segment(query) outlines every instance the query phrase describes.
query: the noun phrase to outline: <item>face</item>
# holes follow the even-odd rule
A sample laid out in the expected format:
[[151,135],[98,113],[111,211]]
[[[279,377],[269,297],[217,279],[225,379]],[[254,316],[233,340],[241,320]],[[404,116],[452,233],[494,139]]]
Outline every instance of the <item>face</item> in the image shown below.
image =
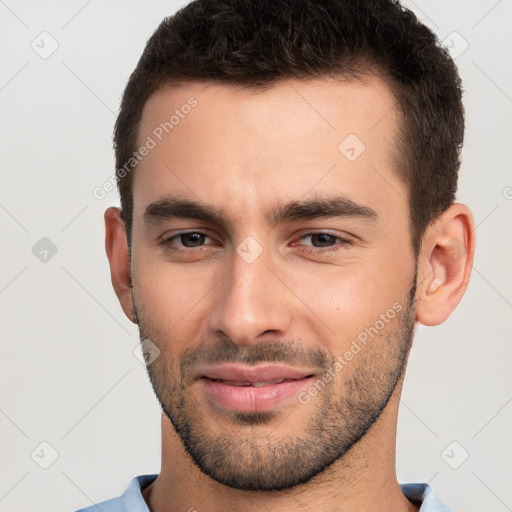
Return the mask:
[[259,92],[219,85],[189,84],[174,88],[166,87],[151,96],[144,109],[138,143],[151,148],[137,166],[133,184],[134,206],[131,262],[134,306],[139,322],[141,340],[160,351],[158,357],[149,359],[148,372],[157,397],[194,463],[206,474],[225,485],[244,490],[285,489],[306,482],[337,461],[368,432],[385,407],[404,370],[414,328],[415,261],[410,238],[407,187],[397,176],[392,151],[398,119],[393,98],[384,83],[375,78],[362,82],[325,80],[289,81]]

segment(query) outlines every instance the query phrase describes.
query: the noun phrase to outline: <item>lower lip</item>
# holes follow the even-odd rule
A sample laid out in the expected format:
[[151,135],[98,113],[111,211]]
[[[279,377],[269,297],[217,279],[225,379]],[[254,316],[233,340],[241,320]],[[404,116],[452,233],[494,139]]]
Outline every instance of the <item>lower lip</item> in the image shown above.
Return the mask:
[[200,381],[207,396],[222,408],[235,411],[244,412],[259,412],[272,409],[293,397],[296,397],[301,390],[312,382],[313,377],[307,377],[307,378],[285,381],[281,383],[258,387],[248,386],[234,386],[225,384],[220,381],[216,381],[206,378],[201,378]]

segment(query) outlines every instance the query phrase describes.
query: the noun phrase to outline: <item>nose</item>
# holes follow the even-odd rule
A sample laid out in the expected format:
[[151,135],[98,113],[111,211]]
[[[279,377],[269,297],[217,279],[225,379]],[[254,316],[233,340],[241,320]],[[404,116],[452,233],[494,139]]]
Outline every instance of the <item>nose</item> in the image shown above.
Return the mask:
[[228,336],[230,340],[238,345],[248,345],[259,342],[258,337],[263,334],[272,334],[282,336],[289,330],[293,316],[293,304],[289,292],[269,266],[269,258],[265,251],[254,261],[248,262],[236,252],[233,256],[233,261],[231,270],[221,281],[216,288],[213,307],[209,316],[209,329],[215,334]]

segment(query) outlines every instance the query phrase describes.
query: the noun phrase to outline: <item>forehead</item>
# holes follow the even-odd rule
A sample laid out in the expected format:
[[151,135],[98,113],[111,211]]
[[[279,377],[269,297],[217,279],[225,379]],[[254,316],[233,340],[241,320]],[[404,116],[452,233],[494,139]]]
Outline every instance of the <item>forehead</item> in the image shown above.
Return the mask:
[[[407,195],[403,184],[397,176],[392,152],[398,119],[395,98],[383,80],[373,76],[363,81],[327,78],[303,80],[288,80],[261,90],[210,83],[186,83],[179,86],[165,86],[151,96],[145,106],[141,121],[137,147],[152,146],[139,163],[134,178],[134,209],[155,200],[164,192],[210,202],[222,202],[227,205],[261,208],[263,202],[296,199],[307,194],[321,194],[335,190],[355,196],[389,194],[396,200],[397,188],[402,195]],[[382,189],[385,183],[390,190]]]

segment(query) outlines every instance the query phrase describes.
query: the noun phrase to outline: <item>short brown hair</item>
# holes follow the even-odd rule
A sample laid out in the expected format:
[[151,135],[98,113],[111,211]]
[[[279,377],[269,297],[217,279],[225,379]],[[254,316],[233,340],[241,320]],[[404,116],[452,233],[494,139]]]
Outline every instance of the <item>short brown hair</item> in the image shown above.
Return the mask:
[[147,43],[142,55],[126,86],[114,132],[117,174],[123,218],[130,244],[133,215],[132,172],[126,172],[126,165],[136,148],[143,108],[150,95],[162,86],[194,81],[211,82],[257,88],[265,88],[288,78],[304,79],[331,75],[359,77],[370,73],[384,77],[395,97],[402,117],[394,147],[397,158],[397,172],[408,186],[412,246],[417,255],[424,229],[454,202],[464,133],[464,117],[461,82],[454,62],[431,30],[421,23],[412,12],[393,0],[195,0],[171,16],[164,19]]

